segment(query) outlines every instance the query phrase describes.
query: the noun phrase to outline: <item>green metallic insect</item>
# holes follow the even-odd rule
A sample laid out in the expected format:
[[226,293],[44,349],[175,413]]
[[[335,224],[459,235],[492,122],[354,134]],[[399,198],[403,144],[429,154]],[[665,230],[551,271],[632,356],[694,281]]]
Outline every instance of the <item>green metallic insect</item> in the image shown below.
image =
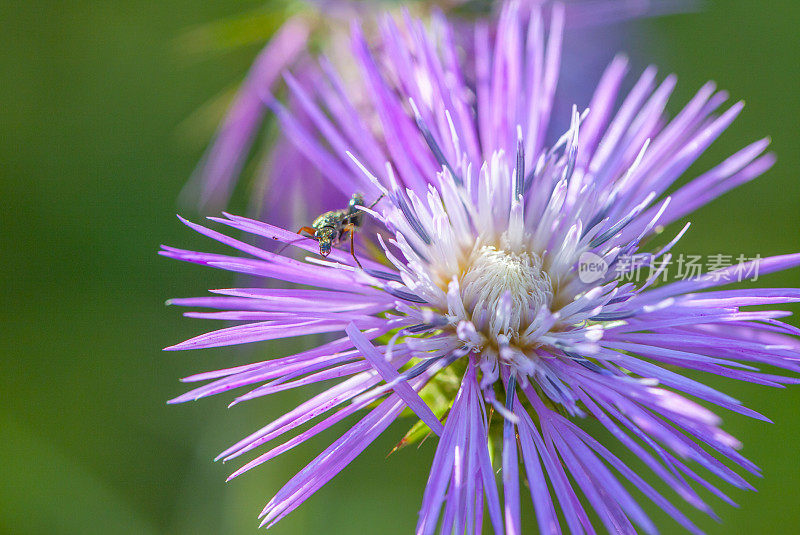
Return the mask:
[[[298,234],[305,232],[313,239],[319,243],[320,255],[326,257],[330,254],[332,247],[343,241],[349,234],[350,242],[350,252],[358,266],[362,267],[354,252],[354,233],[363,223],[363,216],[364,196],[360,193],[354,193],[351,198],[346,209],[328,211],[316,218],[310,227],[305,226],[298,230]],[[384,195],[380,195],[368,208],[373,208],[381,199]]]

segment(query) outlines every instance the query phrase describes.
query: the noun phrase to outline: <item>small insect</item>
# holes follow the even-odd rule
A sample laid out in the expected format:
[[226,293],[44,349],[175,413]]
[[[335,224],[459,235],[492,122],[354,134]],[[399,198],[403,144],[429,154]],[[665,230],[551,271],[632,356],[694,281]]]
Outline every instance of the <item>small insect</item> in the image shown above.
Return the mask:
[[[364,206],[364,198],[362,193],[354,193],[351,198],[346,209],[328,211],[316,218],[310,227],[305,226],[298,230],[298,234],[306,233],[319,243],[320,255],[327,257],[330,253],[333,246],[343,241],[349,234],[351,255],[360,268],[362,267],[354,252],[354,233],[363,223],[364,211],[360,208]],[[383,193],[367,208],[372,209],[382,198]]]

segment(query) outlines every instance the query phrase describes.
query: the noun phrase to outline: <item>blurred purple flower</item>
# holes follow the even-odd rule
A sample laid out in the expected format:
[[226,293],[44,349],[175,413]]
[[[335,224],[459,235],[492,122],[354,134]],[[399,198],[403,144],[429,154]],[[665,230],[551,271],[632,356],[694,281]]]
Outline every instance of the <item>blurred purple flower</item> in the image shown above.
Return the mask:
[[[664,195],[742,110],[741,102],[717,113],[728,97],[707,83],[673,119],[663,113],[676,80],[670,75],[657,85],[655,68],[647,68],[617,107],[628,62],[618,56],[601,76],[587,113],[573,109],[570,129],[556,140],[548,135],[559,68],[564,10],[554,6],[547,25],[541,12],[512,3],[505,6],[495,30],[480,22],[473,29],[474,55],[464,59],[448,22],[437,16],[429,29],[412,17],[383,19],[372,47],[355,28],[352,46],[369,106],[357,110],[329,65],[312,88],[286,78],[304,120],[272,102],[285,134],[328,181],[344,197],[361,190],[368,205],[383,194],[356,240],[361,270],[348,252],[334,248],[327,260],[316,258],[320,243],[261,221],[226,214],[213,222],[313,253],[303,261],[287,258],[185,220],[186,225],[249,256],[243,257],[163,248],[165,256],[240,273],[303,285],[304,289],[241,288],[214,290],[215,296],[172,300],[172,304],[217,309],[188,316],[244,322],[190,339],[167,349],[199,349],[323,333],[340,334],[323,345],[294,355],[188,377],[187,382],[211,381],[171,401],[184,402],[251,385],[234,403],[331,379],[346,378],[227,449],[218,458],[232,459],[276,439],[280,442],[233,473],[232,478],[289,450],[363,408],[370,411],[279,490],[263,511],[263,525],[272,525],[291,512],[352,461],[407,408],[421,420],[406,438],[430,431],[440,436],[417,524],[417,533],[480,532],[485,508],[496,534],[521,532],[520,478],[525,478],[541,533],[595,532],[586,504],[610,533],[656,532],[656,528],[627,490],[633,486],[687,530],[700,533],[688,517],[578,424],[592,416],[686,503],[715,517],[696,489],[700,486],[729,504],[734,502],[706,478],[710,474],[738,488],[753,488],[721,459],[755,475],[759,469],[736,451],[741,443],[720,429],[718,416],[692,399],[758,419],[767,419],[729,396],[681,373],[690,370],[773,387],[798,380],[758,370],[758,365],[800,372],[798,329],[779,320],[789,313],[748,307],[800,302],[799,289],[717,289],[757,270],[759,276],[800,265],[800,254],[772,257],[713,271],[697,278],[657,285],[672,248],[688,227],[646,259],[650,273],[644,283],[626,282],[621,260],[644,252],[642,242],[665,226],[767,170],[773,163],[766,139],[754,142],[708,171]],[[586,258],[606,268],[588,278],[580,275]],[[315,419],[317,423],[287,439],[286,434]],[[502,501],[494,475],[501,468]],[[699,473],[685,461],[693,461],[709,473]]]
[[255,60],[248,76],[243,83],[234,101],[201,163],[197,171],[199,175],[194,179],[200,181],[201,188],[199,201],[203,205],[216,204],[222,199],[227,199],[230,195],[234,179],[240,173],[253,139],[263,120],[265,111],[261,92],[272,87],[286,67],[294,63],[295,59],[306,49],[310,29],[305,21],[299,16],[287,21],[275,34]]
[[[265,118],[264,98],[281,87],[280,72],[291,65],[299,77],[315,76],[309,42],[316,34],[323,51],[335,56],[337,47],[345,37],[349,22],[356,17],[372,20],[388,5],[381,2],[354,2],[350,0],[302,2],[305,7],[289,18],[273,36],[256,59],[183,195],[189,202],[197,203],[206,211],[217,211],[225,207],[240,176],[257,134]],[[595,29],[637,17],[656,16],[688,10],[696,5],[696,0],[567,0],[566,9],[568,27],[576,33],[575,45],[564,50],[569,56],[566,87],[562,88],[564,101],[569,105],[587,98],[586,77],[600,71],[608,60],[607,53],[617,49],[625,39],[624,33],[618,29],[599,32]],[[309,184],[323,184],[314,167],[278,133],[277,140],[269,145],[257,172],[257,190],[250,200],[259,217],[283,226],[296,225],[308,216],[339,205],[344,200],[336,197],[327,199],[305,198]],[[476,17],[492,20],[493,9],[502,4],[490,0],[413,1],[405,5],[419,12],[439,8],[450,14],[457,23],[470,24]],[[552,0],[525,0],[521,3],[529,7],[552,5]],[[303,115],[295,100],[288,104],[294,116]],[[468,49],[474,45],[470,40],[457,44]],[[276,204],[275,197],[290,201]],[[296,209],[287,211],[289,204]]]

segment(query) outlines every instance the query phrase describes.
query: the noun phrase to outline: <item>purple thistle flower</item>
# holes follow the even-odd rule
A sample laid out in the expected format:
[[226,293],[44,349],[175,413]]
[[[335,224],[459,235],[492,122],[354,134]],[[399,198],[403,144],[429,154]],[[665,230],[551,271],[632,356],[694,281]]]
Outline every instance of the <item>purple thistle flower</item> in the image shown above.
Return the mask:
[[[213,309],[186,315],[242,323],[193,338],[167,349],[198,349],[325,333],[333,337],[318,347],[289,356],[188,377],[185,381],[206,383],[171,401],[183,402],[249,386],[233,403],[331,379],[342,380],[219,454],[231,460],[273,441],[277,443],[232,474],[232,478],[283,453],[360,410],[368,412],[278,491],[262,512],[263,525],[271,525],[286,516],[343,469],[408,408],[419,418],[404,442],[432,432],[439,438],[417,525],[417,533],[480,531],[485,510],[496,534],[521,532],[521,477],[526,479],[540,532],[596,532],[584,504],[588,504],[608,532],[657,531],[628,490],[632,486],[690,532],[700,533],[688,516],[579,425],[589,417],[598,421],[682,500],[711,516],[716,515],[695,490],[700,486],[726,502],[733,503],[709,478],[709,474],[737,488],[753,488],[729,463],[755,475],[760,470],[737,451],[741,444],[719,427],[720,418],[695,400],[754,418],[769,420],[731,397],[686,375],[693,371],[769,386],[798,383],[797,379],[759,370],[759,366],[800,372],[798,329],[781,321],[789,312],[749,307],[800,302],[800,289],[721,288],[743,278],[798,266],[800,254],[772,257],[725,267],[694,278],[658,285],[672,248],[689,226],[651,254],[644,241],[686,214],[769,169],[774,161],[766,139],[752,143],[710,170],[665,194],[743,109],[740,102],[718,112],[728,96],[707,83],[673,119],[663,112],[676,80],[671,75],[657,85],[655,68],[647,68],[627,95],[619,95],[628,62],[618,56],[602,75],[587,112],[573,108],[570,129],[558,139],[548,137],[559,67],[564,10],[556,5],[547,24],[540,10],[506,4],[495,31],[480,22],[474,27],[474,57],[463,61],[449,23],[436,17],[430,30],[408,15],[399,23],[386,18],[372,47],[355,27],[352,48],[370,107],[355,108],[331,68],[324,71],[325,85],[288,84],[308,122],[272,102],[285,134],[343,197],[363,191],[366,223],[356,238],[356,254],[335,248],[321,260],[319,242],[263,222],[228,214],[210,220],[246,233],[296,247],[312,254],[301,262],[183,220],[193,229],[248,256],[233,256],[164,248],[162,255],[248,275],[303,285],[304,289],[241,288],[213,290],[214,296],[171,300],[173,304]],[[625,281],[627,258],[642,258],[650,274],[642,284]],[[313,425],[288,439],[286,435],[311,421]],[[352,234],[338,235],[345,245]]]

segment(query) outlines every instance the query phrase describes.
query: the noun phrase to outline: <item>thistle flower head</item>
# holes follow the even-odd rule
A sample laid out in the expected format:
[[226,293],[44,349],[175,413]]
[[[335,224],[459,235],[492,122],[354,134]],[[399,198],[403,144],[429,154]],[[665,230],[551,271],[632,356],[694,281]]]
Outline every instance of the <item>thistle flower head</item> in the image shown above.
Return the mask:
[[[573,107],[567,132],[557,138],[549,135],[565,13],[558,5],[547,15],[512,2],[505,7],[494,32],[480,22],[474,26],[474,57],[464,58],[447,22],[437,17],[430,29],[411,17],[384,20],[371,47],[356,27],[352,48],[370,106],[354,107],[333,68],[326,67],[315,88],[288,81],[309,122],[302,122],[276,102],[271,102],[287,136],[343,196],[364,191],[364,228],[328,214],[339,244],[354,238],[354,254],[341,247],[321,252],[319,242],[259,221],[231,215],[212,220],[235,229],[297,247],[313,254],[302,261],[270,252],[193,223],[189,226],[246,254],[248,258],[164,248],[163,255],[227,270],[304,285],[302,289],[239,288],[214,291],[215,297],[172,300],[176,304],[220,309],[192,316],[245,322],[179,343],[170,349],[195,349],[323,333],[340,334],[319,347],[290,356],[186,378],[209,382],[173,401],[185,401],[252,385],[236,402],[330,379],[347,377],[220,454],[229,460],[282,437],[283,441],[240,468],[233,477],[284,452],[363,408],[370,411],[283,487],[263,510],[264,524],[276,523],[329,481],[409,407],[420,420],[403,440],[407,443],[431,431],[440,437],[416,527],[419,533],[479,531],[485,508],[496,533],[520,533],[520,478],[526,478],[541,532],[595,532],[584,505],[589,504],[609,532],[656,531],[621,479],[625,480],[691,532],[700,532],[686,515],[580,426],[592,416],[690,506],[715,514],[696,491],[699,486],[730,503],[730,499],[691,464],[739,488],[751,486],[718,456],[753,474],[759,469],[738,453],[739,442],[719,428],[720,418],[695,400],[757,418],[765,418],[727,395],[685,375],[690,370],[771,386],[797,380],[759,370],[760,365],[799,371],[797,329],[779,320],[787,313],[746,307],[798,301],[798,289],[716,289],[744,277],[797,266],[800,254],[732,265],[693,279],[660,284],[660,277],[685,226],[666,245],[651,251],[645,240],[697,207],[764,172],[773,162],[765,140],[757,141],[666,196],[675,182],[741,111],[741,103],[717,112],[728,97],[707,83],[673,119],[663,112],[676,80],[671,75],[656,85],[656,70],[649,67],[616,106],[627,61],[618,56],[604,74],[586,111]],[[643,282],[625,281],[633,257],[650,272]],[[316,424],[286,440],[285,434],[314,419]],[[502,502],[494,476],[501,469]]]

